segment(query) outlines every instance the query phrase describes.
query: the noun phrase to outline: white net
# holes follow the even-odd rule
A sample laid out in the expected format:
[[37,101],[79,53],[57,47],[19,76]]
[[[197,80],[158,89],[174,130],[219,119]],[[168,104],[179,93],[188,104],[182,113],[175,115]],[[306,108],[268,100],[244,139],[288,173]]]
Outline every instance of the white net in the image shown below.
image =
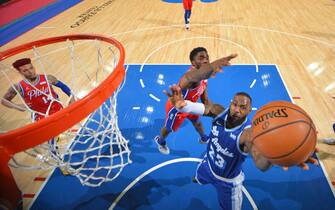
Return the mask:
[[[7,103],[18,108],[11,109],[1,106],[0,115],[7,119],[5,124],[1,125],[0,130],[6,132],[23,126],[32,121],[46,118],[55,112],[54,104],[58,104],[62,107],[85,96],[101,83],[114,69],[118,62],[119,52],[117,48],[111,44],[96,40],[77,40],[52,44],[27,51],[8,59],[1,63],[1,73],[5,76],[1,77],[2,84],[6,83],[16,94],[13,100],[1,99]],[[128,142],[123,136],[118,126],[117,115],[117,96],[123,86],[124,80],[114,93],[96,110],[76,125],[45,143],[15,155],[9,163],[12,168],[29,169],[49,169],[58,166],[64,174],[69,174],[77,177],[83,185],[92,186],[98,186],[107,181],[111,181],[116,178],[127,164],[131,163]],[[27,102],[27,92],[25,97],[23,88],[18,85],[22,79],[17,71],[10,66],[13,61],[23,57],[30,57],[36,70],[36,76],[42,79],[33,81],[23,78],[25,85],[32,91],[28,94],[42,98],[45,105],[44,111],[34,109],[34,100]],[[72,95],[68,97],[59,89],[53,86],[49,80],[50,75],[65,83],[70,87]],[[41,85],[43,78],[47,79],[45,86]],[[13,114],[6,117],[6,112],[12,112]],[[21,113],[17,110],[26,111]]]

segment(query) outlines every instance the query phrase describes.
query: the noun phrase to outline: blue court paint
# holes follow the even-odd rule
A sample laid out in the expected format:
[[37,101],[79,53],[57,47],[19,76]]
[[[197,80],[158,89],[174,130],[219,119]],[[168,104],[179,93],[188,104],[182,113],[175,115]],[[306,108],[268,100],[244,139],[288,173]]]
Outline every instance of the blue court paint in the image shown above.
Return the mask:
[[[162,93],[162,89],[167,89],[170,84],[177,83],[179,77],[190,67],[186,65],[145,65],[142,72],[139,72],[140,65],[129,65],[126,83],[119,95],[117,107],[119,126],[124,136],[130,141],[132,164],[125,167],[119,178],[98,188],[83,187],[75,177],[69,176],[62,176],[58,168],[52,175],[33,205],[31,209],[107,209],[121,192],[126,187],[142,173],[159,164],[169,160],[184,157],[202,157],[207,145],[198,144],[198,136],[191,123],[186,120],[180,129],[167,138],[167,142],[171,150],[171,154],[166,156],[159,153],[153,140],[154,136],[158,134],[161,127],[164,123],[166,96]],[[310,210],[330,210],[335,209],[335,201],[334,196],[320,167],[311,166],[309,171],[303,171],[298,168],[291,168],[286,172],[279,167],[275,167],[264,173],[257,170],[252,162],[251,158],[247,158],[244,167],[246,178],[244,185],[259,209],[274,210],[284,209],[289,210],[303,209]],[[192,183],[190,178],[194,175],[197,163],[189,162],[180,162],[162,168],[146,176],[130,189],[119,202],[115,209],[164,210],[176,209],[199,210],[219,209],[215,190],[211,185],[202,186]],[[259,65],[259,73],[255,73],[255,65],[235,65],[224,69],[224,73],[217,75],[215,79],[209,79],[209,97],[212,101],[227,106],[235,92],[242,91],[248,92],[253,99],[253,107],[258,108],[267,103],[274,100],[290,100],[289,96],[275,66],[271,65]],[[204,124],[206,132],[209,133],[211,118],[200,118]],[[244,195],[243,208],[248,210],[253,209]],[[257,80],[252,89],[249,88],[255,78]],[[160,103],[153,99],[150,94],[160,99]],[[145,87],[141,86],[139,79],[143,79]],[[133,107],[141,107],[135,111]],[[253,111],[250,117],[254,115]]]
[[70,0],[72,1],[64,0],[59,0],[47,6],[30,14],[27,15],[15,21],[0,28],[0,46],[1,46],[9,42],[24,33],[46,21],[51,18],[71,7],[77,4],[83,0]]

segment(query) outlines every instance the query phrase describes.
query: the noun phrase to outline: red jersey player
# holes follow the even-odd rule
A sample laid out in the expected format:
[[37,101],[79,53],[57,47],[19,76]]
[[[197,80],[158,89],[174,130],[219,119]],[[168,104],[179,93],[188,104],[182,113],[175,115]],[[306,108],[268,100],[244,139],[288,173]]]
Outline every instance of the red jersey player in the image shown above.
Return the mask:
[[[71,92],[70,88],[60,81],[55,77],[51,75],[42,75],[36,74],[36,71],[29,58],[25,58],[17,60],[13,64],[13,66],[25,79],[20,81],[20,82],[9,88],[7,92],[3,97],[1,101],[2,104],[7,107],[16,109],[20,111],[25,111],[27,107],[22,104],[16,104],[12,102],[12,99],[19,93],[28,107],[33,111],[32,118],[33,121],[37,121],[62,109],[63,107],[58,100],[58,96],[52,87],[53,85],[62,89],[63,92],[70,96],[71,96]],[[72,96],[70,103],[74,101]]]
[[[202,47],[198,47],[193,49],[190,54],[190,60],[192,65],[189,71],[186,72],[181,78],[179,82],[179,86],[181,87],[184,99],[189,100],[195,102],[200,98],[202,103],[206,104],[210,103],[207,92],[207,80],[198,80],[195,82],[192,77],[195,74],[201,70],[201,66],[205,65],[209,65],[209,57],[206,49]],[[203,125],[199,120],[200,116],[198,115],[183,113],[179,112],[169,101],[166,104],[166,115],[165,124],[163,128],[161,128],[160,135],[155,137],[155,140],[158,146],[159,151],[163,154],[168,154],[170,152],[165,140],[171,131],[175,131],[179,128],[183,121],[187,118],[190,120],[200,136],[200,143],[207,143],[207,137],[204,133]],[[222,58],[228,60],[227,64],[231,58]]]
[[190,19],[192,7],[192,1],[194,0],[183,0],[183,6],[185,11],[184,13],[185,27],[188,31],[190,27],[189,21],[190,23]]

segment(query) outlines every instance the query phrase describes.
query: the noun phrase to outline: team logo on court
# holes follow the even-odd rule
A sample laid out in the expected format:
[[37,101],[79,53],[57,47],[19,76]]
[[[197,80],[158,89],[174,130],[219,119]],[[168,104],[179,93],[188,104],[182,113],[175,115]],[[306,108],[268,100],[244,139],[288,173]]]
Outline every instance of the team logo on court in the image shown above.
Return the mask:
[[79,20],[78,20],[73,24],[69,27],[73,28],[77,27],[88,21],[91,18],[102,10],[106,7],[110,5],[115,0],[109,0],[100,5],[92,7],[87,10],[83,13],[78,16]]

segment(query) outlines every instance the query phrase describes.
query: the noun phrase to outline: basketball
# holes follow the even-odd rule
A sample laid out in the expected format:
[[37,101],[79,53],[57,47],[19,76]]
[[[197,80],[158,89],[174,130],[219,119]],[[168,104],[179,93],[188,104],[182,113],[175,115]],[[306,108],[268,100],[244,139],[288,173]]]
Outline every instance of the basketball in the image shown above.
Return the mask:
[[260,108],[255,115],[252,122],[253,141],[254,145],[262,155],[274,164],[282,166],[291,166],[299,164],[307,160],[310,155],[314,152],[317,138],[315,126],[311,119],[303,109],[296,105],[286,101],[273,101]]

